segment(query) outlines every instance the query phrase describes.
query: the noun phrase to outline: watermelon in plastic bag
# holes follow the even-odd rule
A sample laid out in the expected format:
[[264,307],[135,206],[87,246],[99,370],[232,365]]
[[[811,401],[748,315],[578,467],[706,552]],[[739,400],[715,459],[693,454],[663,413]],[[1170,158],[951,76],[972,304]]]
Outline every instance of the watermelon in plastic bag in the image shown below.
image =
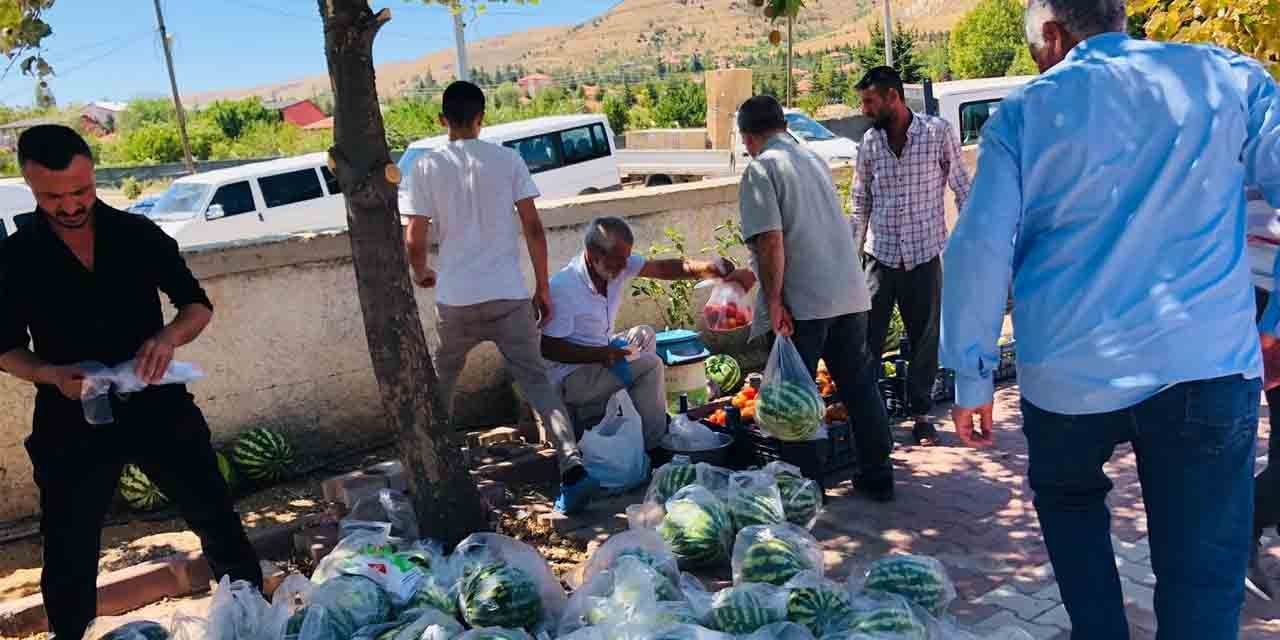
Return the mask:
[[510,629],[495,627],[490,627],[469,630],[453,640],[533,640],[532,636],[522,629]]
[[567,602],[567,596],[545,560],[533,547],[509,537],[490,533],[477,533],[460,542],[451,558],[456,573],[462,577],[458,585],[459,604],[464,618],[471,627],[520,627],[535,632],[546,626],[553,626],[558,622]]
[[789,523],[773,525],[748,527],[739,532],[733,547],[732,567],[735,584],[762,583],[781,586],[800,573],[808,571],[822,575],[824,571],[822,548],[808,530]]
[[860,588],[869,591],[878,591],[898,594],[935,616],[941,614],[956,597],[956,590],[941,562],[932,557],[916,555],[894,555],[880,559],[869,568]]
[[146,620],[133,621],[115,627],[102,633],[101,627],[109,624],[104,618],[103,622],[95,621],[85,633],[85,638],[95,638],[99,640],[170,640],[170,634],[168,630],[157,622]]
[[769,624],[785,621],[787,610],[787,593],[780,588],[765,584],[745,584],[727,588],[713,594],[708,617],[711,627],[723,632],[737,635],[750,634]]
[[733,539],[733,528],[730,514],[723,501],[706,488],[694,485],[681,489],[665,504],[666,514],[659,528],[659,532],[678,559],[681,568],[700,567],[722,562],[727,558]]
[[727,503],[736,531],[755,525],[769,525],[780,524],[786,521],[783,505],[778,485],[773,475],[762,471],[749,471],[731,473],[727,494]]
[[366,626],[358,631],[352,640],[450,640],[464,632],[464,628],[454,617],[435,609],[425,608],[407,610],[395,622],[377,625]]
[[803,572],[788,581],[784,587],[788,592],[788,621],[804,625],[816,636],[847,629],[852,625],[854,613],[849,595],[844,587],[813,572]]
[[298,640],[349,640],[362,627],[390,622],[393,610],[390,598],[376,583],[362,576],[339,575],[319,585],[312,594],[310,604],[291,617],[289,627],[298,626]]

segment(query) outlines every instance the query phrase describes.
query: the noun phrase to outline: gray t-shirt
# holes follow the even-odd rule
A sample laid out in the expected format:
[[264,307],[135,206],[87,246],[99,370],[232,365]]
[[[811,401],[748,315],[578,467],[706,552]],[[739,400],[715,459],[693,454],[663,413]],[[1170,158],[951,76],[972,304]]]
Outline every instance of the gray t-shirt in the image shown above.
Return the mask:
[[[844,315],[870,311],[870,295],[853,237],[850,221],[843,214],[828,165],[820,156],[778,135],[768,142],[763,151],[747,168],[740,184],[740,211],[744,239],[771,231],[782,231],[784,240],[785,261],[783,300],[796,321],[834,318]],[[762,334],[771,327],[762,287],[753,325],[753,335]]]

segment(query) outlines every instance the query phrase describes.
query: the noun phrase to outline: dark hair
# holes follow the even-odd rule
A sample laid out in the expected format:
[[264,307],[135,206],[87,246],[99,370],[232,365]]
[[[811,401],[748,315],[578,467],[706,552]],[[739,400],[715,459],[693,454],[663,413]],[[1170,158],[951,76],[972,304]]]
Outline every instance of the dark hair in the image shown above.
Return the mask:
[[1028,6],[1039,5],[1049,8],[1054,18],[1061,22],[1072,35],[1082,39],[1109,32],[1124,31],[1127,26],[1126,2],[1122,0],[1033,0]]
[[865,91],[872,88],[877,89],[882,95],[886,95],[888,90],[894,89],[901,99],[904,95],[904,85],[901,76],[896,69],[886,66],[872,68],[855,86],[856,91]]
[[482,90],[475,84],[464,81],[455,81],[448,86],[443,95],[443,114],[452,127],[463,127],[471,125],[477,116],[485,112],[485,96]]
[[745,134],[760,135],[786,129],[787,125],[783,109],[775,97],[760,94],[749,99],[740,106],[737,118],[739,130]]
[[19,138],[17,148],[17,160],[20,168],[28,162],[34,162],[50,170],[59,171],[67,169],[75,156],[80,155],[92,160],[92,153],[86,141],[73,129],[63,125],[48,124],[35,126],[23,132]]

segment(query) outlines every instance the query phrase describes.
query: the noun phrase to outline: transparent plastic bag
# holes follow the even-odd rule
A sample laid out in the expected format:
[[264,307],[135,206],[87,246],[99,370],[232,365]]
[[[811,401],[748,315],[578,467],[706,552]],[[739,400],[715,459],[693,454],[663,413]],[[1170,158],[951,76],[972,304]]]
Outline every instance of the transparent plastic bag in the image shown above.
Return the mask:
[[339,569],[342,574],[365,577],[376,584],[389,598],[393,607],[398,609],[406,606],[419,593],[419,584],[427,578],[421,568],[406,557],[384,548],[357,555]]
[[391,620],[393,610],[390,598],[376,583],[362,576],[348,575],[339,575],[321,583],[312,593],[310,604],[290,619],[289,626],[293,627],[301,616],[298,640],[348,640],[360,629],[367,626],[386,623]]
[[727,492],[727,502],[735,529],[741,530],[750,526],[780,524],[786,521],[784,508],[775,476],[763,471],[732,472],[729,479],[729,486]]
[[1017,627],[1007,626],[999,629],[983,638],[983,640],[1034,640],[1033,636],[1025,630]]
[[464,632],[464,627],[453,617],[433,608],[407,609],[395,622],[364,627],[357,632],[352,640],[450,640]]
[[264,639],[270,609],[270,605],[253,584],[243,581],[231,581],[227,576],[223,576],[212,598],[209,612],[207,637],[211,640],[251,640]]
[[852,594],[850,602],[853,613],[853,622],[848,631],[852,634],[866,634],[875,638],[885,637],[895,640],[929,640],[930,632],[928,615],[923,610],[913,606],[907,599],[897,594],[875,591],[866,591]]
[[320,561],[313,573],[311,579],[313,583],[320,584],[342,574],[342,568],[354,561],[357,556],[382,550],[392,550],[386,530],[376,531],[359,531],[348,536],[343,537],[331,552]]
[[[177,611],[173,616],[169,630],[170,640],[206,640],[208,633],[208,621],[202,617],[185,614]],[[86,638],[91,637],[86,634]]]
[[643,422],[628,392],[624,389],[614,394],[607,404],[605,416],[595,428],[585,433],[579,441],[579,447],[582,452],[584,466],[591,477],[599,482],[601,488],[610,492],[624,492],[643,485],[649,476],[650,462],[645,447]]
[[731,470],[706,463],[700,462],[695,465],[696,471],[696,483],[701,486],[722,497],[728,487],[729,479],[732,473]]
[[734,584],[765,583],[780,587],[802,572],[810,571],[820,576],[824,574],[823,552],[820,545],[808,530],[789,523],[782,524],[749,526],[739,532],[733,547],[732,566]]
[[628,528],[632,530],[656,530],[665,516],[664,505],[648,502],[630,505],[626,509],[626,516],[628,523]]
[[792,622],[784,621],[770,624],[763,627],[751,634],[743,637],[742,640],[815,640],[815,636],[804,626]]
[[712,597],[708,618],[709,626],[722,632],[738,635],[750,634],[769,624],[785,621],[787,612],[787,592],[781,588],[766,584],[744,584],[717,591]]
[[122,622],[117,618],[102,617],[92,621],[82,637],[86,640],[160,640],[170,637],[170,631],[158,622],[147,620],[135,620],[127,622]]
[[[711,565],[724,562],[728,557],[732,547],[734,531],[730,514],[724,502],[704,486],[692,485],[679,490],[665,505],[666,514],[658,530],[677,558],[681,569]],[[710,538],[705,534],[712,533]]]
[[630,624],[653,624],[657,616],[658,586],[665,578],[642,560],[633,556],[624,556],[610,569],[596,575],[570,598],[558,629],[559,635],[566,635],[586,626],[600,625],[609,627]]
[[663,438],[662,443],[665,448],[673,451],[696,452],[714,449],[722,445],[720,436],[699,421],[689,419],[687,415],[681,414],[674,417],[671,421],[668,432]]
[[655,632],[650,640],[735,640],[734,636],[697,625],[689,625],[678,625]]
[[[150,386],[136,375],[136,360],[131,359],[114,367],[108,367],[98,362],[91,361],[79,363],[77,366],[86,372],[81,391],[81,403],[86,422],[92,425],[110,424],[114,422],[113,412],[110,405],[110,393],[126,394],[140,391]],[[157,385],[186,384],[194,382],[205,377],[205,373],[196,364],[178,361],[172,361]]]
[[645,497],[645,502],[663,504],[681,488],[697,483],[697,468],[688,456],[682,455],[674,455],[671,462],[661,466],[654,472]]
[[582,572],[584,585],[602,572],[615,566],[621,558],[630,557],[642,560],[674,584],[678,584],[679,578],[678,561],[670,547],[655,529],[633,529],[613,535],[592,554]]
[[727,332],[751,326],[755,308],[752,299],[740,285],[720,279],[711,279],[699,283],[695,288],[713,287],[709,299],[703,309],[703,315],[708,330],[715,332]]
[[788,522],[810,529],[814,526],[821,511],[823,497],[823,491],[817,482],[804,477],[799,468],[781,461],[774,461],[766,465],[762,470],[773,475],[778,486],[785,516]]
[[817,572],[808,571],[797,574],[782,587],[788,591],[788,620],[803,625],[817,637],[847,629],[852,625],[854,613],[850,598],[845,586],[826,578]]
[[513,629],[494,627],[486,627],[469,630],[453,639],[456,640],[535,640],[528,632],[521,629]]
[[309,603],[311,594],[316,586],[308,579],[300,574],[294,573],[286,577],[276,589],[272,595],[272,606],[280,606],[287,607],[292,614]]
[[944,565],[933,557],[917,555],[893,555],[882,558],[871,565],[863,578],[855,584],[851,579],[851,588],[900,594],[933,616],[941,615],[956,597],[956,591]]
[[[538,551],[527,544],[506,536],[490,533],[479,533],[469,536],[458,544],[451,559],[461,580],[458,596],[463,618],[473,627],[489,626],[491,620],[506,620],[510,619],[535,620],[527,627],[536,633],[540,628],[555,624],[561,619],[567,603],[567,597],[562,586]],[[503,584],[507,586],[506,593],[517,592],[519,587],[536,590],[540,607],[537,611],[529,607],[512,609],[506,601],[488,599],[485,586],[491,584]],[[528,583],[512,589],[511,581],[527,581]]]
[[790,338],[778,335],[774,343],[756,402],[755,422],[771,436],[784,441],[806,441],[825,437],[825,429],[821,429],[826,407],[814,379]]
[[369,495],[359,499],[345,519],[363,522],[391,523],[389,537],[400,540],[417,540],[419,536],[417,516],[410,498],[403,493],[389,489],[383,489],[374,495]]

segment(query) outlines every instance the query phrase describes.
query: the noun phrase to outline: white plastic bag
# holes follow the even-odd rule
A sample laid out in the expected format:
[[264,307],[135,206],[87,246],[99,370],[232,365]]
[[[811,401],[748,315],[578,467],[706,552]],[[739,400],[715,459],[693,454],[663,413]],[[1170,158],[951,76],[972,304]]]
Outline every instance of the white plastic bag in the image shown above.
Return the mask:
[[514,579],[528,580],[530,584],[524,586],[537,590],[541,607],[533,624],[521,622],[535,632],[545,627],[552,627],[561,619],[567,603],[567,597],[562,586],[538,551],[525,543],[506,536],[490,533],[476,533],[460,542],[451,558],[461,578],[458,597],[464,620],[473,627],[493,626],[495,620],[517,619],[526,620],[529,616],[527,611],[504,610],[502,602],[487,598],[486,585],[501,578],[503,583],[510,585]]
[[633,556],[620,557],[613,568],[596,575],[574,594],[568,604],[557,631],[561,637],[587,626],[598,626],[612,627],[631,624],[654,626],[658,616],[659,586],[666,579],[642,560]]
[[825,413],[825,405],[813,378],[791,339],[778,335],[773,346],[756,403],[756,423],[770,435],[784,441],[806,441],[825,436],[825,430],[820,431]]
[[823,495],[821,487],[817,482],[804,477],[799,468],[781,461],[775,461],[766,465],[762,470],[773,475],[778,486],[786,520],[811,530],[821,511]]
[[[136,360],[131,359],[114,367],[107,367],[101,363],[89,361],[76,365],[87,373],[82,385],[81,394],[81,401],[85,419],[90,425],[101,425],[114,423],[114,418],[110,403],[110,393],[126,394],[144,390],[148,385],[136,373]],[[184,384],[194,382],[205,377],[205,373],[195,364],[173,360],[157,385]]]
[[584,586],[600,573],[613,567],[622,557],[632,557],[640,559],[663,575],[674,584],[678,584],[679,574],[677,559],[664,539],[653,529],[633,529],[613,535],[592,554],[584,567],[582,575]]
[[727,503],[735,528],[741,530],[749,526],[781,524],[786,521],[784,508],[777,483],[773,475],[763,471],[734,472],[730,475],[727,496]]
[[270,605],[253,585],[244,581],[231,582],[227,576],[223,576],[214,594],[210,605],[208,635],[209,640],[271,640],[265,632],[270,609]]
[[[204,618],[183,613],[179,611],[174,613],[171,622],[169,631],[171,640],[205,640],[208,636],[208,621]],[[86,639],[91,638],[86,633]]]
[[321,584],[343,573],[342,569],[353,561],[358,555],[373,553],[380,550],[392,550],[387,535],[385,531],[360,531],[341,539],[334,549],[324,558],[319,562],[312,575],[312,581],[317,584]]
[[389,489],[382,489],[376,494],[366,496],[358,500],[350,512],[343,521],[352,520],[362,522],[381,522],[390,523],[390,538],[402,540],[417,540],[419,536],[417,516],[410,498],[403,493]]
[[824,565],[822,547],[808,530],[789,523],[782,524],[746,527],[739,532],[733,547],[732,567],[735,584],[764,583],[780,587],[802,572],[813,572],[820,576],[824,574]]
[[623,492],[643,485],[649,476],[650,464],[645,448],[643,423],[628,393],[624,390],[615,394],[609,401],[604,419],[592,430],[585,433],[579,443],[587,473],[599,482],[601,487],[607,491]]
[[736,283],[719,279],[701,281],[695,288],[714,287],[703,310],[703,314],[708,330],[716,332],[727,332],[750,326],[753,318],[754,306],[752,299],[744,289]]
[[157,622],[148,620],[136,620],[122,623],[118,618],[103,617],[92,621],[83,636],[84,640],[151,640],[157,637],[168,637],[170,632]]
[[658,632],[652,636],[652,640],[735,640],[734,636],[709,629],[702,626],[685,624],[674,626]]
[[785,620],[787,612],[787,592],[780,588],[766,584],[745,584],[727,588],[715,593],[712,597],[709,615],[709,626],[722,632],[742,635],[754,633],[764,626]]
[[463,626],[453,617],[431,608],[405,610],[395,622],[364,627],[358,631],[352,640],[451,640],[464,632]]
[[722,446],[720,436],[699,421],[689,419],[687,415],[681,414],[672,418],[668,432],[663,438],[662,445],[670,451],[695,452],[708,450]]

